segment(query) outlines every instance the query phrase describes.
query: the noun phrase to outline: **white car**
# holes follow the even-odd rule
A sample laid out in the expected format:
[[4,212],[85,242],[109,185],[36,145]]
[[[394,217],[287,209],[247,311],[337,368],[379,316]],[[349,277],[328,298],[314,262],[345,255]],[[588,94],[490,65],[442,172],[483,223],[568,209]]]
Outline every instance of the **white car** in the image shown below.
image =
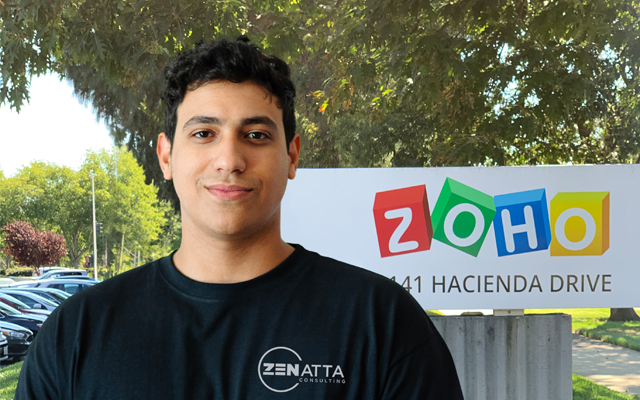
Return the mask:
[[2,288],[0,292],[8,294],[32,308],[42,310],[54,311],[58,304],[55,303],[48,299],[31,292],[16,290],[12,290],[8,288]]
[[78,269],[66,269],[62,270],[57,270],[49,271],[45,273],[37,278],[35,278],[36,281],[48,279],[52,279],[57,278],[63,276],[88,276],[86,270]]

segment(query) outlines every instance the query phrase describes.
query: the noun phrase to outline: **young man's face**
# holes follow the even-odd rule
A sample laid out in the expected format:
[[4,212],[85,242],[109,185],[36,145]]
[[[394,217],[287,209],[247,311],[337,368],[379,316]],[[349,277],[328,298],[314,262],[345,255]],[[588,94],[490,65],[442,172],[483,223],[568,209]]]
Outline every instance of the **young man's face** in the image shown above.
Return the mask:
[[300,140],[297,134],[287,148],[283,124],[283,112],[277,105],[277,99],[262,87],[252,82],[234,83],[226,81],[215,81],[206,84],[193,91],[187,91],[184,99],[177,109],[177,126],[172,146],[164,134],[159,135],[158,154],[165,179],[173,179],[175,188],[181,203],[183,230],[194,230],[207,236],[230,240],[248,238],[277,228],[279,235],[280,205],[288,179],[293,179],[297,168]]

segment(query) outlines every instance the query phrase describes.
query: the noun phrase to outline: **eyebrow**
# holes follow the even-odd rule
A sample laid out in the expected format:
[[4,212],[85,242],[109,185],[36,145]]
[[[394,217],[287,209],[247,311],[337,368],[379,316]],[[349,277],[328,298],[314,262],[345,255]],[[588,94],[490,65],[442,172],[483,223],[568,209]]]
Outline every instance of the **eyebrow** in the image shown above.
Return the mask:
[[[189,127],[194,125],[203,124],[222,126],[224,123],[224,121],[217,117],[197,115],[191,118],[184,124],[183,129],[184,130]],[[266,116],[256,116],[242,119],[240,123],[242,127],[250,125],[263,125],[275,131],[278,129],[277,124],[270,118]]]
[[189,127],[195,125],[201,124],[218,125],[220,126],[223,125],[223,121],[220,119],[216,117],[204,116],[198,115],[191,118],[184,124],[183,129],[184,130]]
[[255,117],[246,118],[241,121],[241,126],[256,125],[262,125],[266,126],[272,130],[277,131],[278,129],[277,124],[270,118],[266,116],[257,116]]

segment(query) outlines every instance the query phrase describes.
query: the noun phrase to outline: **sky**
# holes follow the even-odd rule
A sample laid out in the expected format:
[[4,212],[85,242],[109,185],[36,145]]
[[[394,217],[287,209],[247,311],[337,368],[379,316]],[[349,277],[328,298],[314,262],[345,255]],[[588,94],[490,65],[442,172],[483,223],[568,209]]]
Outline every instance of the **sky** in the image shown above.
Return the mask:
[[24,104],[19,114],[14,110],[10,110],[8,104],[0,104],[0,169],[6,177],[13,176],[20,168],[29,164],[33,161],[44,161],[78,170],[88,150],[110,149],[113,145],[113,141],[105,124],[97,121],[91,105],[84,106],[74,95],[71,84],[60,80],[57,75],[45,75],[32,78],[30,89],[30,104]]

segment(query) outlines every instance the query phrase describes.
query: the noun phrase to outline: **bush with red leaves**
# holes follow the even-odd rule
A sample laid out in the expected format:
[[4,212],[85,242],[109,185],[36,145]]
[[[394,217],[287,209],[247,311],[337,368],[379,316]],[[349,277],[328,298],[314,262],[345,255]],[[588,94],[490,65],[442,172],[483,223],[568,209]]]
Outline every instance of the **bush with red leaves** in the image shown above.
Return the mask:
[[25,266],[30,266],[37,270],[40,266],[50,266],[59,264],[60,259],[66,255],[66,243],[63,236],[49,231],[36,231],[28,222],[20,221],[16,221],[6,225],[1,229],[6,232],[3,253],[10,255],[17,264]]

